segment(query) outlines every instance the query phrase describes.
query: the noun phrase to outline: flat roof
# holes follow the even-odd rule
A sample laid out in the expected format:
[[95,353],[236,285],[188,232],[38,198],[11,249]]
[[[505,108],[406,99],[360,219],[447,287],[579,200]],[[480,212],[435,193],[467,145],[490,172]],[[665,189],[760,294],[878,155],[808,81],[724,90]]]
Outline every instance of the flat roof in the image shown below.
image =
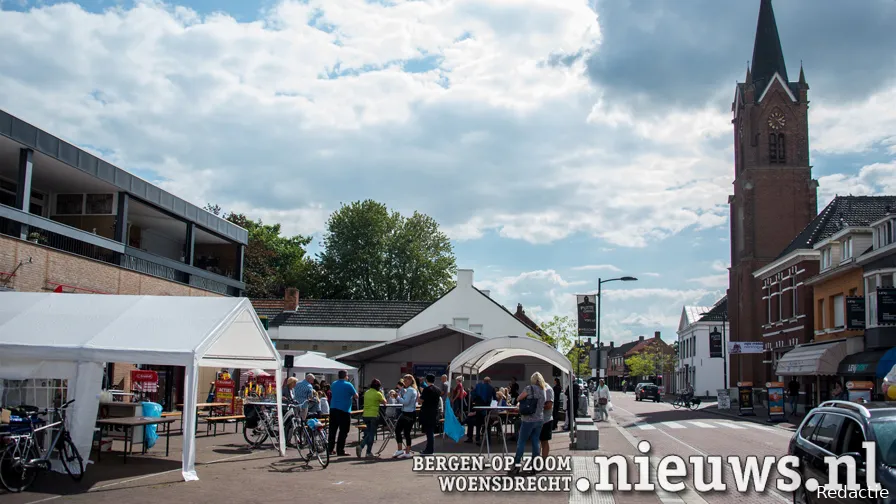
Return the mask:
[[248,244],[248,234],[247,230],[200,208],[152,184],[87,152],[0,109],[0,134],[28,148],[32,149],[115,186],[132,196],[156,206],[170,213],[244,245]]

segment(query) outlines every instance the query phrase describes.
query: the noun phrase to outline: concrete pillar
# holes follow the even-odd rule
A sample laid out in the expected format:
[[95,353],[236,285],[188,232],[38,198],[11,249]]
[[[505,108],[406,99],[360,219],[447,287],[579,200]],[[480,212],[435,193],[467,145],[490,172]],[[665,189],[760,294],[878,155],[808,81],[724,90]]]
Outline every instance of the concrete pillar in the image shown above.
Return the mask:
[[119,242],[127,245],[128,233],[129,194],[119,191],[118,196],[117,213],[114,234],[114,239]]
[[193,267],[194,261],[195,237],[196,234],[194,223],[187,223],[186,230],[185,250],[184,263]]
[[[24,148],[20,150],[18,165],[16,196],[16,208],[30,214],[30,205],[32,188],[33,166],[33,150]],[[19,226],[20,239],[26,240],[30,231],[28,225],[23,224]]]

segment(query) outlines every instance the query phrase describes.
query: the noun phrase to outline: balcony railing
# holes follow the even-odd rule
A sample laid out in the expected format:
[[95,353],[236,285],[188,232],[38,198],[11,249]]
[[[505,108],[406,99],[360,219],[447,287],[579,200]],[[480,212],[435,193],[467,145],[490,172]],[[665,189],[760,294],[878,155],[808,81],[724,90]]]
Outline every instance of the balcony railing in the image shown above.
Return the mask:
[[144,274],[226,295],[237,296],[245,287],[242,282],[225,277],[170,259],[128,247],[118,242],[6,206],[0,204],[0,234],[28,240],[53,249],[121,267]]

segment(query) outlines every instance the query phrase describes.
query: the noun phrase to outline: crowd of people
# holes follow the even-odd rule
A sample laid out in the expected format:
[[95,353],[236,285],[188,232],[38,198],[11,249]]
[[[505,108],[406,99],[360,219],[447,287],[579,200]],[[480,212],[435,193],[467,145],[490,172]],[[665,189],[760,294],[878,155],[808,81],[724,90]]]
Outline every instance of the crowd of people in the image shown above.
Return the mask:
[[[515,428],[517,445],[515,459],[518,466],[529,443],[534,457],[548,456],[553,432],[559,428],[560,415],[554,401],[563,395],[560,379],[556,377],[552,386],[547,383],[540,372],[533,373],[524,387],[513,377],[505,387],[495,387],[488,376],[472,387],[465,387],[463,377],[457,376],[452,384],[447,375],[418,377],[406,374],[399,379],[394,388],[386,391],[380,379],[374,379],[360,393],[348,379],[346,371],[339,371],[337,380],[329,384],[309,373],[301,382],[294,376],[287,379],[284,388],[285,399],[299,403],[303,418],[329,415],[329,433],[328,446],[331,456],[348,456],[344,447],[351,425],[351,415],[356,406],[361,412],[365,434],[355,449],[357,457],[373,457],[374,438],[379,427],[381,406],[388,406],[385,414],[394,419],[396,448],[392,458],[409,458],[413,456],[411,435],[415,424],[419,424],[427,442],[420,455],[434,454],[434,440],[447,400],[461,424],[466,426],[466,442],[480,444],[493,426],[500,428],[500,421],[478,406],[511,406],[518,415]],[[568,419],[580,406],[580,396],[584,391],[578,382],[565,390]],[[517,466],[511,473],[520,472]]]

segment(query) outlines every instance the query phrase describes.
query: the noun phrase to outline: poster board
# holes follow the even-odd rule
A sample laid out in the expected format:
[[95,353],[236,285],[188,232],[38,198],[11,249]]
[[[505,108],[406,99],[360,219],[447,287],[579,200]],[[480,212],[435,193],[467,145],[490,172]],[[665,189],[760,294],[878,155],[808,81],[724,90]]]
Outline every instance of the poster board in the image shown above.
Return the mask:
[[778,422],[783,421],[786,416],[785,410],[784,389],[785,384],[780,382],[766,382],[768,405],[768,409],[769,421]]
[[870,402],[872,399],[872,392],[874,388],[874,383],[867,381],[848,381],[846,385],[849,402]]
[[755,416],[753,400],[753,382],[738,382],[737,384],[739,397],[738,402],[740,416]]
[[731,410],[730,391],[727,389],[717,389],[717,408],[720,410]]
[[577,301],[578,337],[594,337],[596,334],[597,323],[596,318],[596,310],[595,295],[577,295]]
[[229,379],[220,379],[215,381],[215,402],[226,403],[230,405],[226,410],[228,415],[233,415],[233,407],[234,391],[235,385],[233,380]]

